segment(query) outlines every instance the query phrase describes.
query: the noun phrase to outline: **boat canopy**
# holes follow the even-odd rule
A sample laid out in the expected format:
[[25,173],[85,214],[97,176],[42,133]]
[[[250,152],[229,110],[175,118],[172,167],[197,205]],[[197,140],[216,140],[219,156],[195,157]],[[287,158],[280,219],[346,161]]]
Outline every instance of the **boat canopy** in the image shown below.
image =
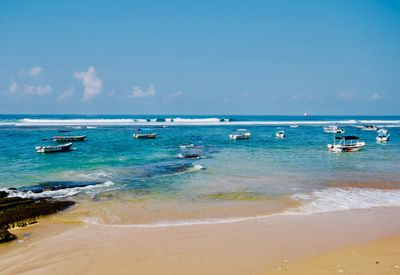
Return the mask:
[[151,129],[149,128],[138,128],[137,131],[151,131]]
[[335,139],[340,140],[357,140],[360,138],[356,136],[338,136],[336,137],[335,138]]

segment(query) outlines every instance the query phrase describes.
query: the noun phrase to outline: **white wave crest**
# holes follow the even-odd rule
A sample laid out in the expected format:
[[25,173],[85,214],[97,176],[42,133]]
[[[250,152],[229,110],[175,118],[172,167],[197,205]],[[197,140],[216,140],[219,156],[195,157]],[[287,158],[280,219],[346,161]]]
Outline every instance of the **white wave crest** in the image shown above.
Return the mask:
[[2,189],[9,193],[8,197],[35,198],[35,199],[47,197],[56,198],[63,198],[73,196],[79,193],[84,193],[90,195],[94,195],[98,193],[104,191],[111,190],[115,183],[108,181],[101,184],[91,185],[86,186],[82,187],[76,187],[56,190],[52,190],[44,191],[39,193],[35,193],[31,191],[24,191],[14,190]]
[[310,194],[302,194],[292,195],[293,198],[303,202],[303,205],[298,208],[287,211],[290,214],[308,214],[346,210],[357,209],[362,209],[385,206],[400,206],[400,190],[387,190],[377,189],[355,188],[348,189],[334,188],[329,188],[319,191],[315,191]]
[[335,124],[342,125],[378,124],[400,126],[400,120],[356,120],[352,119],[346,120],[317,120],[313,121],[309,120],[291,120],[281,121],[277,120],[273,121],[232,121],[228,119],[212,118],[181,118],[165,118],[164,121],[158,121],[154,118],[152,119],[34,119],[24,118],[15,123],[11,123],[10,125],[23,126],[86,126],[90,127],[97,126],[113,126],[136,125],[152,125],[156,126],[173,125],[197,125],[201,126],[208,125],[231,125],[233,126],[240,125],[247,126],[245,125],[284,126],[302,125],[305,126],[318,126]]

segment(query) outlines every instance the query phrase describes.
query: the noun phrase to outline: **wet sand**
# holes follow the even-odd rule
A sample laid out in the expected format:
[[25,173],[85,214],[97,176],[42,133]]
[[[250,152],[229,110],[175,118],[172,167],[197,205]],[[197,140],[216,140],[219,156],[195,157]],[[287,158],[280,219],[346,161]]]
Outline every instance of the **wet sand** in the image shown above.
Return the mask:
[[[335,261],[337,256],[330,260],[331,255],[345,255],[342,262],[337,264],[345,266],[352,261],[353,255],[355,265],[367,264],[379,254],[379,262],[389,262],[389,257],[400,259],[399,245],[400,229],[400,207],[377,208],[306,215],[286,215],[229,223],[147,228],[128,225],[103,225],[69,222],[63,218],[64,213],[44,220],[38,225],[13,231],[23,239],[23,233],[29,232],[33,234],[20,243],[15,242],[0,246],[0,270],[5,274],[12,274],[24,272],[31,274],[110,274],[262,274],[282,271],[277,269],[285,262],[294,273],[310,266],[329,265]],[[352,246],[366,245],[370,251],[378,253],[363,257],[351,252]],[[307,274],[321,274],[320,269],[304,269]],[[370,242],[386,238],[377,246]],[[392,274],[383,272],[378,270],[376,274]]]

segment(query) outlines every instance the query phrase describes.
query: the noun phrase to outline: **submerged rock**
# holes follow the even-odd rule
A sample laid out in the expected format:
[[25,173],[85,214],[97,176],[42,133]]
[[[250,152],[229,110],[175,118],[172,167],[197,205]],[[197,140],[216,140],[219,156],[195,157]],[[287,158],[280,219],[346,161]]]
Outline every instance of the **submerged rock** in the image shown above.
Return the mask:
[[0,228],[0,243],[7,242],[17,239],[15,235],[10,233],[6,228]]
[[7,230],[10,228],[27,226],[28,224],[37,223],[36,218],[56,213],[65,209],[75,204],[75,201],[63,200],[54,200],[46,198],[37,199],[16,197],[0,197],[0,242],[7,242],[15,239],[16,237]]

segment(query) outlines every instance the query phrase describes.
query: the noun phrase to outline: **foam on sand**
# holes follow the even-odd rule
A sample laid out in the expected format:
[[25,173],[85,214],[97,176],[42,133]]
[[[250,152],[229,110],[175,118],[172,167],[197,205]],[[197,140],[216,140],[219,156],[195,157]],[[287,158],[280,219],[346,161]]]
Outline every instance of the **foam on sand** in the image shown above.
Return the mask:
[[308,214],[346,210],[357,209],[363,209],[375,207],[390,206],[400,206],[400,190],[390,190],[362,188],[329,188],[323,190],[315,191],[309,194],[298,194],[291,196],[295,199],[299,200],[304,203],[298,208],[288,211],[289,214]]

